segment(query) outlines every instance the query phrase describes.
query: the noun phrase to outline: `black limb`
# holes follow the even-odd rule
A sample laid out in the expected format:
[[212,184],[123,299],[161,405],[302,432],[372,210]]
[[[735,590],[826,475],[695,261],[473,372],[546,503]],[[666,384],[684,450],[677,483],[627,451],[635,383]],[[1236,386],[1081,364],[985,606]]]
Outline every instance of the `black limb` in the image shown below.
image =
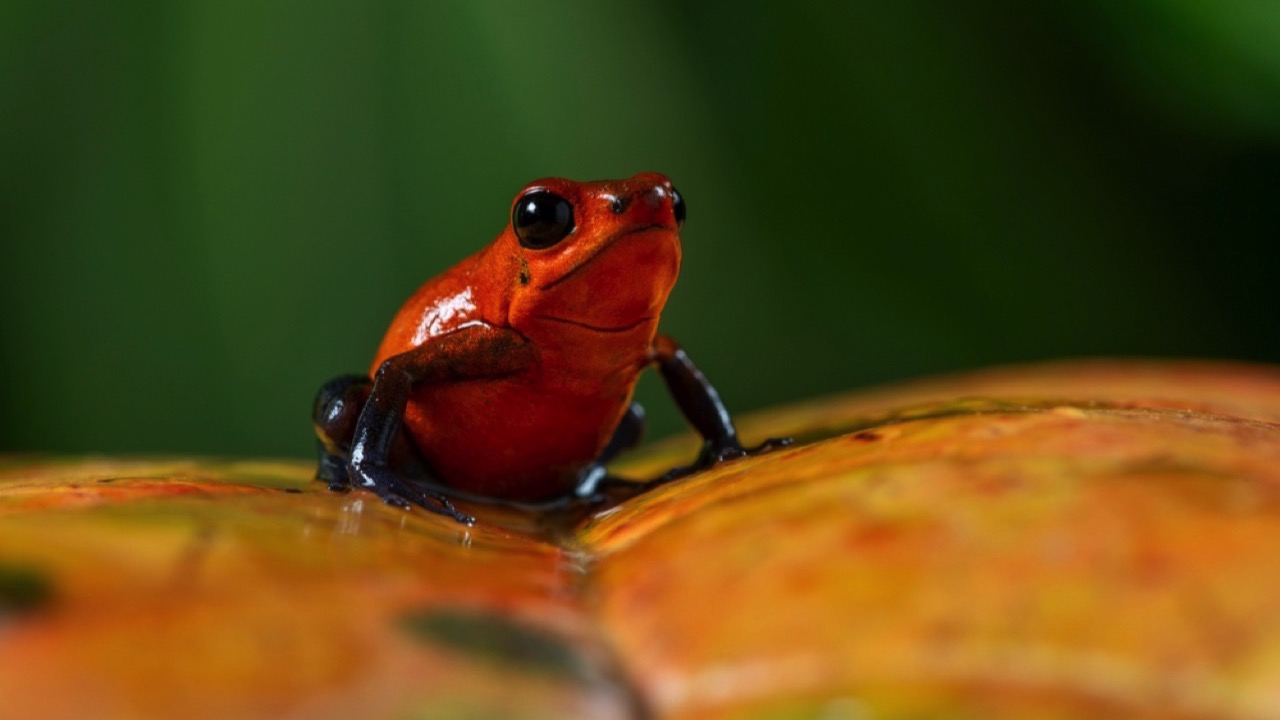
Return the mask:
[[431,342],[387,359],[377,370],[370,391],[357,420],[350,448],[349,474],[351,486],[372,491],[389,504],[406,509],[415,504],[468,525],[475,524],[473,518],[457,510],[445,495],[417,487],[389,468],[389,462],[401,430],[402,419],[411,393],[417,385],[507,374],[528,366],[534,359],[526,340],[512,331],[483,326],[475,326],[436,338]]
[[372,385],[371,379],[364,375],[349,374],[337,377],[325,383],[318,392],[313,405],[313,425],[317,436],[318,458],[317,479],[326,482],[332,491],[345,491],[351,487],[347,467],[350,455],[350,448],[358,418]]
[[609,442],[596,461],[602,464],[608,463],[623,451],[636,447],[643,439],[646,428],[646,418],[643,406],[636,402],[632,402],[619,422]]
[[449,499],[438,493],[427,493],[405,481],[387,466],[391,451],[399,431],[414,379],[405,362],[396,360],[404,356],[395,356],[380,366],[356,424],[352,442],[349,466],[351,485],[374,492],[387,503],[407,510],[414,504],[469,525],[474,523],[474,519],[458,511]]
[[596,460],[581,471],[574,493],[578,498],[595,497],[598,486],[609,479],[606,465],[622,452],[638,445],[643,438],[647,426],[643,407],[638,403],[632,402],[619,422],[609,442]]
[[650,483],[660,484],[713,466],[724,461],[787,446],[794,442],[789,438],[772,438],[755,447],[745,448],[741,445],[730,415],[716,390],[679,345],[668,336],[658,335],[653,342],[653,359],[681,412],[704,440],[703,447],[693,464],[675,468]]

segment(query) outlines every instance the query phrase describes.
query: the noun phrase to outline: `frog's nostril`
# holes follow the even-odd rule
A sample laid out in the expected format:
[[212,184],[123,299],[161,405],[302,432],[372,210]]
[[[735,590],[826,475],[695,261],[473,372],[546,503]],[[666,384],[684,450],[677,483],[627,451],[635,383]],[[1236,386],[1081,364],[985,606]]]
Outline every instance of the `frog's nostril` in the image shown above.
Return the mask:
[[664,215],[670,213],[669,217],[673,220],[678,229],[683,225],[686,215],[686,207],[682,195],[668,181],[652,187],[644,193],[644,198],[648,208]]
[[[608,193],[605,198],[611,203],[614,214],[627,216],[628,221],[641,225],[651,225],[679,229],[683,224],[686,212],[684,199],[667,177],[656,173],[641,173],[622,183],[617,194]],[[622,208],[620,212],[618,208],[620,200]]]
[[643,198],[647,206],[651,209],[660,209],[664,204],[668,196],[667,188],[660,185],[655,185],[643,193]]

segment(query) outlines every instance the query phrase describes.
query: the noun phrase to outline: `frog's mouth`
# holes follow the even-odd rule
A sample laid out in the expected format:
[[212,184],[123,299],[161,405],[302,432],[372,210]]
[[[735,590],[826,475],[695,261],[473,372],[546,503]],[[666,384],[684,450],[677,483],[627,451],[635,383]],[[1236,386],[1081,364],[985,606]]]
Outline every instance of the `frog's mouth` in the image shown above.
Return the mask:
[[674,226],[658,223],[645,224],[611,236],[599,245],[589,254],[577,262],[562,275],[543,286],[543,290],[549,290],[553,288],[574,276],[622,238],[637,234],[656,230],[669,232],[674,235],[678,231]]
[[627,325],[620,327],[605,327],[595,325],[578,320],[548,315],[535,315],[535,319],[543,320],[565,324],[595,332],[609,334],[619,334],[628,332],[655,319],[651,316],[642,317]]

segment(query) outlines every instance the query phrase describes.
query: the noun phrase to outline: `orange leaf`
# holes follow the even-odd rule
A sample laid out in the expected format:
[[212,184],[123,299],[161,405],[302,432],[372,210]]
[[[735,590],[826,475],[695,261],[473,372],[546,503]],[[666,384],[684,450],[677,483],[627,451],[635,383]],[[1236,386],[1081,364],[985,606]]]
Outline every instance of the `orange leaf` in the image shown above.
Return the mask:
[[[1066,363],[982,372],[808,403],[749,418],[742,426],[747,439],[795,433],[804,444],[730,463],[562,527],[498,507],[467,505],[481,520],[473,529],[425,512],[401,512],[363,494],[335,495],[310,480],[310,463],[9,458],[0,468],[0,699],[13,717],[919,717],[1272,717],[1280,707],[1280,370],[1255,366],[1181,363]],[[692,444],[684,438],[647,448],[618,469],[643,477],[687,458]]]

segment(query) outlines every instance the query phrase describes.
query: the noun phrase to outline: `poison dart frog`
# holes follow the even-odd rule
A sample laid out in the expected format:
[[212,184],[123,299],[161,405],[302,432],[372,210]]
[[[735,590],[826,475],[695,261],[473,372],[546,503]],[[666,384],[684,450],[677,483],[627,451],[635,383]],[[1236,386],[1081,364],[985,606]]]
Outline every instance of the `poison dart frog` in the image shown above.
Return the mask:
[[603,464],[639,441],[643,431],[643,409],[631,399],[640,371],[655,364],[683,414],[705,441],[695,462],[647,484],[653,485],[723,461],[789,443],[774,439],[748,451],[742,445],[720,396],[677,343],[657,331],[661,311],[676,280],[681,261],[680,230],[687,214],[684,199],[663,174],[643,173],[625,180],[584,182],[549,177],[529,184],[514,198],[508,227],[489,245],[420,287],[398,311],[372,362],[370,375],[344,375],[323,385],[312,412],[321,454],[317,476],[333,490],[369,489],[389,503],[407,509],[414,504],[471,525],[474,520],[453,507],[449,490],[508,501],[537,502],[565,496],[592,497],[607,476]]

